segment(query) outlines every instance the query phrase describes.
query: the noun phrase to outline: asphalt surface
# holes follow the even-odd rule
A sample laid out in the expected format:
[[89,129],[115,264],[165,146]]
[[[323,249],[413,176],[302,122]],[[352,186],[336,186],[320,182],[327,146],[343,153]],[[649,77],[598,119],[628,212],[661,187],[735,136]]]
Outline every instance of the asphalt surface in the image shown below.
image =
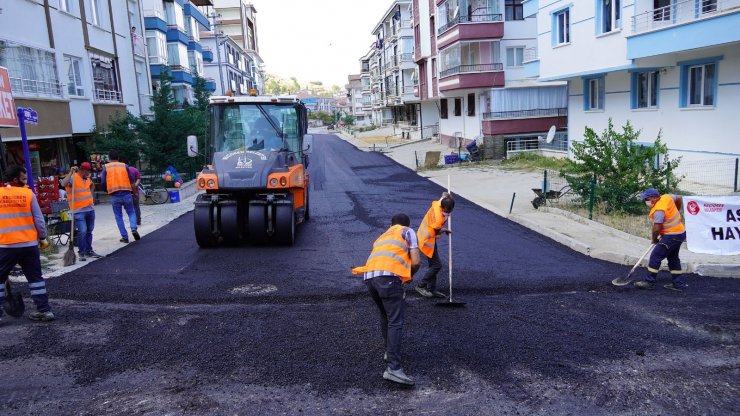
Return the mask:
[[[3,317],[0,324],[0,415],[53,414],[116,414],[139,415],[182,414],[544,414],[739,414],[740,280],[690,276],[690,289],[682,294],[660,288],[650,292],[611,286],[610,281],[630,269],[585,256],[458,197],[453,218],[453,256],[455,297],[468,303],[461,309],[440,308],[409,289],[403,352],[404,368],[418,382],[415,388],[403,388],[383,380],[383,349],[376,309],[359,277],[349,274],[352,267],[364,263],[374,239],[388,227],[392,214],[406,212],[415,227],[442,188],[380,154],[363,152],[332,136],[316,136],[311,161],[311,220],[299,227],[294,247],[225,247],[199,250],[192,232],[192,212],[108,257],[47,282],[57,320],[49,324]],[[438,278],[441,291],[447,290],[446,266]],[[447,265],[447,238],[440,239],[442,260]]]

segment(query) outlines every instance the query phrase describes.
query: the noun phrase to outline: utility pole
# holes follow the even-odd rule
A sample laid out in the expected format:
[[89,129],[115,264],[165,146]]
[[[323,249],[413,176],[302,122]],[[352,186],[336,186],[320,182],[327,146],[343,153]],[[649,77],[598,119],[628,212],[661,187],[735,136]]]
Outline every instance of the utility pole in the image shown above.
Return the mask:
[[215,38],[216,51],[217,55],[217,61],[221,91],[221,95],[226,95],[226,91],[224,87],[220,49],[221,44],[219,38],[220,38],[220,34],[217,27],[217,18],[221,17],[221,14],[219,14],[214,11],[209,15],[213,20],[213,30]]

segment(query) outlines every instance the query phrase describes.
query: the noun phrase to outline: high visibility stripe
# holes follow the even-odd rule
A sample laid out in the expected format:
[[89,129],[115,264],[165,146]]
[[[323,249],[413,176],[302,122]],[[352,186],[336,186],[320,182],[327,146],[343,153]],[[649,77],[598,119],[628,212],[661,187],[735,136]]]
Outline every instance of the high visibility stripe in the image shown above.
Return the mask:
[[445,220],[442,210],[440,201],[433,201],[430,208],[425,215],[418,229],[417,236],[419,243],[420,251],[428,257],[432,256],[434,252],[434,243],[439,236],[438,236],[434,230],[443,227]]
[[374,243],[373,247],[375,248],[379,247],[383,245],[387,245],[389,244],[398,246],[405,250],[409,249],[408,248],[408,245],[407,245],[395,240],[385,240],[378,242]]
[[390,257],[404,264],[404,266],[409,267],[410,267],[410,263],[406,261],[406,260],[395,254],[391,252],[385,251],[382,251],[378,252],[374,252],[369,256],[368,260],[372,259],[377,257],[384,256]]
[[676,275],[685,273],[682,271],[684,270],[671,270],[670,273]]
[[28,284],[29,288],[34,288],[45,287],[45,282],[43,281],[38,282],[30,283]]
[[655,268],[648,267],[647,270],[652,273],[658,273],[659,270],[657,269],[653,269]]
[[399,276],[403,282],[411,280],[411,259],[408,251],[409,247],[403,236],[403,232],[407,228],[400,225],[393,225],[374,242],[373,249],[364,266],[356,267],[352,269],[353,274],[360,274],[364,273],[367,278],[367,273],[384,272],[383,274],[387,274]]
[[685,227],[681,221],[681,216],[671,195],[662,195],[656,204],[652,208],[649,214],[649,218],[654,222],[654,213],[657,211],[664,211],[666,219],[661,226],[660,235],[671,234],[679,234],[685,231]]
[[17,231],[34,230],[36,226],[32,225],[25,225],[25,226],[5,227],[0,227],[0,232],[4,233],[13,231]]
[[18,213],[0,214],[0,219],[17,218],[28,217],[32,217],[32,213],[30,212],[22,212]]
[[30,291],[31,295],[40,295],[47,294],[47,290],[45,289],[40,289],[36,290],[32,290]]

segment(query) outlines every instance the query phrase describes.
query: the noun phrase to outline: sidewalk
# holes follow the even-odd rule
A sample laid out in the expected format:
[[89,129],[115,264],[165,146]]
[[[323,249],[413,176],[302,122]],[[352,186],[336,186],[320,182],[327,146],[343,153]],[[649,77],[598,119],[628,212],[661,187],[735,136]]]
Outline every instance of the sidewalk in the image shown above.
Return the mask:
[[[634,265],[650,244],[649,240],[631,235],[554,207],[540,207],[537,211],[531,204],[534,195],[531,189],[541,183],[541,173],[533,171],[511,171],[492,166],[463,165],[419,172],[423,176],[446,188],[449,174],[452,193],[458,194],[488,210],[548,237],[574,250],[595,258],[624,265]],[[684,270],[701,275],[720,277],[740,277],[740,255],[722,256],[694,253],[687,250],[685,242],[680,254]],[[442,155],[449,154],[452,149],[426,139],[381,149],[388,157],[415,171],[417,157],[421,166],[427,151],[441,151]],[[372,146],[346,134],[337,135],[362,150],[370,151]],[[514,202],[509,213],[514,193]],[[642,264],[647,265],[647,258]]]

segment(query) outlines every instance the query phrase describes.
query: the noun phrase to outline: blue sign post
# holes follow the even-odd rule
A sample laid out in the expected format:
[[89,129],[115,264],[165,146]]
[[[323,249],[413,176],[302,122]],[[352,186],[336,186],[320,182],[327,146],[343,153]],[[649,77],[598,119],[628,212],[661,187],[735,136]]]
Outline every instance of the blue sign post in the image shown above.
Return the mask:
[[25,127],[25,123],[34,124],[38,124],[38,117],[37,112],[29,108],[18,107],[17,111],[18,123],[21,135],[25,162],[25,166],[27,171],[27,178],[28,176],[27,184],[30,189],[35,192],[33,173],[31,163],[27,137]]

